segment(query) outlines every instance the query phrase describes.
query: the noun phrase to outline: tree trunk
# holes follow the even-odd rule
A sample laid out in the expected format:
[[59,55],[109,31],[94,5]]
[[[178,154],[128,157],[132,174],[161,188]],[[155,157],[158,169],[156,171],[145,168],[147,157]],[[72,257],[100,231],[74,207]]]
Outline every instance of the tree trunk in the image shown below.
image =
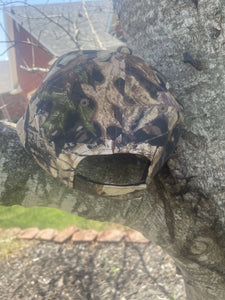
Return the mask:
[[[133,54],[140,56],[164,74],[173,85],[177,95],[184,107],[185,119],[182,135],[176,152],[149,185],[146,191],[142,191],[132,197],[116,197],[106,198],[91,196],[81,192],[70,190],[42,171],[20,145],[15,129],[4,123],[0,123],[0,204],[6,205],[19,204],[26,206],[39,205],[57,207],[88,218],[116,222],[127,225],[142,232],[145,236],[158,244],[173,257],[185,280],[187,300],[221,300],[225,298],[225,153],[225,117],[224,85],[225,79],[224,51],[225,39],[224,25],[225,13],[222,0],[195,1],[187,0],[168,1],[164,0],[114,0],[115,7],[118,12],[125,36]],[[89,168],[95,171],[95,164]]]
[[[224,86],[225,78],[224,50],[225,44],[225,12],[224,1],[220,0],[199,1],[183,0],[171,1],[145,0],[141,1],[129,0],[114,0],[115,7],[119,15],[123,31],[128,44],[132,49],[134,54],[143,58],[165,75],[172,84],[177,95],[184,107],[185,122],[176,157],[167,162],[176,184],[174,188],[171,184],[172,178],[168,185],[163,177],[155,186],[154,198],[158,205],[162,201],[164,214],[160,221],[148,220],[152,231],[156,241],[173,256],[183,275],[186,283],[187,299],[225,299],[225,153],[224,149],[225,143],[225,90]],[[168,240],[162,231],[167,227]],[[158,223],[167,223],[162,229]]]

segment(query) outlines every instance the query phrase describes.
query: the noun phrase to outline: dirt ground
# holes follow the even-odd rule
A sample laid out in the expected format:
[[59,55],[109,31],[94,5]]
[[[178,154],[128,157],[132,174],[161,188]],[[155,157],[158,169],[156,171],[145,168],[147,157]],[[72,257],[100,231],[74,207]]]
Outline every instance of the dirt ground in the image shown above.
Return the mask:
[[152,300],[185,300],[185,294],[183,280],[181,276],[176,275],[176,270],[172,259],[161,250],[161,248],[152,243],[147,244],[113,243],[87,243],[73,244],[69,243],[59,244],[51,242],[35,241],[26,241],[26,246],[21,247],[20,251],[9,256],[7,255],[0,259],[0,299],[3,300],[29,299],[62,300],[60,299],[77,300],[85,299],[90,300]]

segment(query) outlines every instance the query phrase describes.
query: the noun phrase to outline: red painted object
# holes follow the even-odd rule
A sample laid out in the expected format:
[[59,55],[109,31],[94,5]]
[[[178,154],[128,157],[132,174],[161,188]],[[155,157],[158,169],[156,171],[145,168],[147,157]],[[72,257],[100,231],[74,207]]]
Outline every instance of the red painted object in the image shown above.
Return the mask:
[[29,94],[37,88],[43,79],[46,75],[46,73],[38,72],[31,73],[21,68],[21,66],[32,69],[33,67],[38,68],[49,68],[49,62],[53,57],[48,50],[47,50],[29,33],[23,28],[14,21],[13,25],[14,27],[15,41],[23,41],[28,43],[18,42],[15,47],[16,57],[16,64],[18,79],[18,83],[22,90],[22,95],[27,98]]

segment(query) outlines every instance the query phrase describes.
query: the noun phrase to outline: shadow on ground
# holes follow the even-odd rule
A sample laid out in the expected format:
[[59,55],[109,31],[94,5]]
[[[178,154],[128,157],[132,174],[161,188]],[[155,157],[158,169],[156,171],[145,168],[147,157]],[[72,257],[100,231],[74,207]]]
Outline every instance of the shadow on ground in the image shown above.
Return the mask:
[[124,300],[128,299],[139,300],[151,299],[158,300],[184,300],[185,296],[183,280],[180,276],[176,275],[176,270],[173,261],[169,256],[164,254],[161,248],[152,243],[146,244],[124,243],[78,243],[74,244],[70,243],[59,244],[51,242],[35,241],[23,241],[26,245],[23,250],[18,253],[8,257],[4,257],[0,262],[0,288],[1,300],[16,299],[70,299],[79,300],[83,299],[92,300]]

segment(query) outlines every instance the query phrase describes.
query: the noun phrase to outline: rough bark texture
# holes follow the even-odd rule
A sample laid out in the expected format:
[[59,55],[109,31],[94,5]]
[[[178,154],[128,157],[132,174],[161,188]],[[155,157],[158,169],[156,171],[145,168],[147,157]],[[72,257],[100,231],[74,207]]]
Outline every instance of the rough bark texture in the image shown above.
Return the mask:
[[[184,107],[185,121],[181,139],[177,150],[166,166],[159,172],[146,191],[129,198],[105,198],[90,196],[84,193],[69,190],[43,172],[22,148],[16,135],[15,130],[3,123],[0,123],[0,203],[9,205],[17,203],[25,206],[36,205],[54,206],[93,219],[113,221],[127,225],[141,231],[145,236],[158,244],[173,257],[185,280],[187,300],[221,300],[225,298],[225,152],[225,100],[225,91],[224,87],[225,77],[224,53],[225,37],[225,10],[222,0],[195,1],[187,0],[160,1],[156,0],[114,0],[115,7],[119,14],[124,33],[128,43],[135,54],[145,59],[165,75],[173,85],[177,95]],[[191,64],[183,62],[183,53],[189,53],[195,60],[190,60]],[[89,171],[95,172],[94,162]],[[191,58],[184,54],[186,60]]]
[[[165,177],[155,181],[151,188],[151,195],[158,207],[160,202],[164,205],[164,216],[159,216],[159,206],[154,218],[148,219],[151,233],[150,237],[155,236],[155,240],[174,257],[186,281],[187,299],[225,299],[225,293],[225,184],[225,138],[224,134],[225,126],[225,91],[224,87],[225,77],[224,53],[225,37],[225,12],[224,1],[220,0],[199,1],[183,0],[171,1],[145,0],[141,1],[129,0],[115,0],[114,4],[119,15],[123,30],[129,46],[133,49],[134,54],[142,57],[164,74],[173,85],[177,95],[184,107],[185,119],[182,136],[177,152],[177,158],[169,160],[168,165],[175,179],[177,188],[172,188],[171,181],[166,184]],[[184,64],[184,60],[191,61]],[[167,238],[163,230],[167,231]],[[159,226],[165,222],[165,226]]]

